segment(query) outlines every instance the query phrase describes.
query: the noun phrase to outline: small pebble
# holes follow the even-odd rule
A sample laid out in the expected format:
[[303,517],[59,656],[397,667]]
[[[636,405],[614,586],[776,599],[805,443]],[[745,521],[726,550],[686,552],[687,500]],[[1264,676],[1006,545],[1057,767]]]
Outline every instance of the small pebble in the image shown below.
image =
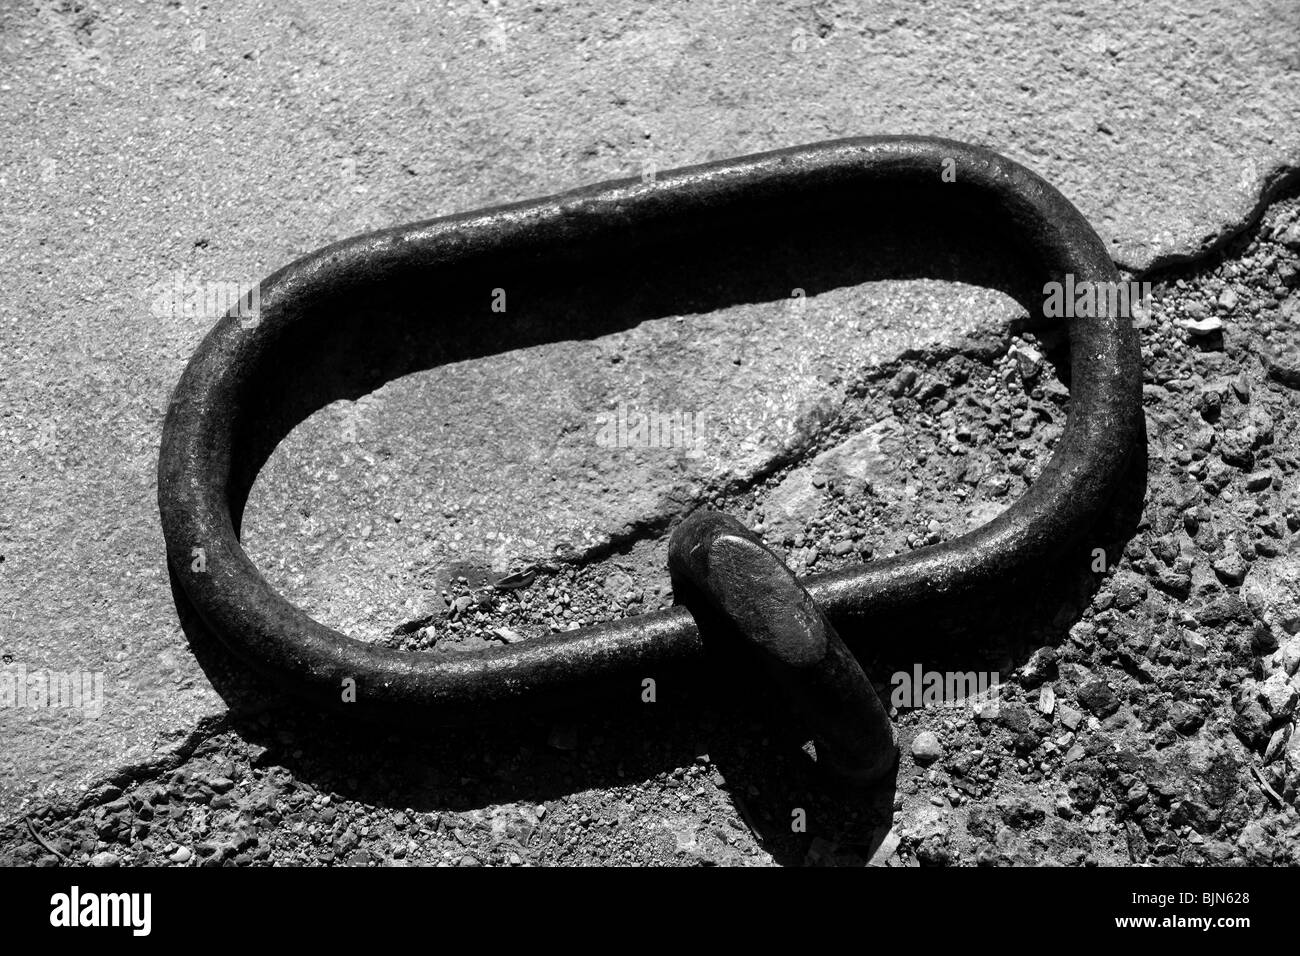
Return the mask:
[[1040,691],[1038,705],[1038,709],[1042,714],[1050,716],[1053,712],[1055,705],[1055,694],[1053,688],[1049,685],[1044,685]]
[[912,756],[917,763],[925,765],[933,762],[942,756],[942,747],[938,738],[933,732],[923,731],[914,738],[911,748]]
[[1223,322],[1215,316],[1203,319],[1195,320],[1184,320],[1178,324],[1194,336],[1201,337],[1210,335],[1223,331]]
[[1271,486],[1273,477],[1270,471],[1258,471],[1248,475],[1245,481],[1248,491],[1256,492],[1264,490]]

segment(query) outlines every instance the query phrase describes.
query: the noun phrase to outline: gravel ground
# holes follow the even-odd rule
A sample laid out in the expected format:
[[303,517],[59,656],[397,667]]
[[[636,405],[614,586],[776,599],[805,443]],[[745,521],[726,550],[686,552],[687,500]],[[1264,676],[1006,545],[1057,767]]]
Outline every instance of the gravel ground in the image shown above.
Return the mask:
[[[1300,462],[1292,452],[1300,415],[1300,202],[1293,187],[1216,254],[1153,276],[1152,304],[1140,318],[1149,457],[1095,542],[1049,569],[1035,591],[955,620],[936,607],[933,620],[875,621],[871,635],[846,635],[888,696],[888,675],[914,668],[995,670],[1002,679],[997,705],[895,710],[902,752],[896,780],[864,793],[826,785],[798,731],[764,712],[762,688],[748,674],[684,692],[676,703],[432,731],[334,727],[327,718],[278,706],[273,691],[250,682],[230,715],[205,721],[173,749],[105,778],[76,802],[42,806],[0,828],[0,864],[386,865],[672,864],[676,865],[1300,864],[1300,735],[1292,735],[1300,678]],[[808,453],[780,470],[716,492],[712,503],[759,529],[797,571],[830,569],[937,542],[989,519],[1028,487],[1060,433],[1069,397],[1056,333],[1017,325],[954,349],[917,351],[844,386],[849,399],[829,420],[812,422]],[[670,604],[663,538],[649,534],[615,551],[516,569],[504,580],[471,567],[430,572],[427,588],[439,610],[395,625],[385,643],[450,655]]]

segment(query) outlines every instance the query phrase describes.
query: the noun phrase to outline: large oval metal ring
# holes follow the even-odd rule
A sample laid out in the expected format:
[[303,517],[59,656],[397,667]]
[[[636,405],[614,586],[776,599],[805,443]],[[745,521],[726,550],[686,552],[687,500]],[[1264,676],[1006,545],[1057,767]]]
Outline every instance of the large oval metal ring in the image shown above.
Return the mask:
[[[260,284],[255,325],[234,309],[202,341],[175,390],[165,423],[159,466],[159,503],[174,588],[229,649],[291,690],[321,704],[338,704],[349,681],[356,684],[356,707],[371,713],[443,714],[469,707],[573,699],[594,682],[639,684],[642,677],[704,656],[693,616],[681,607],[454,658],[382,648],[344,635],[312,619],[276,592],[244,553],[238,537],[244,502],[258,470],[288,427],[341,394],[313,387],[319,370],[351,364],[350,389],[361,395],[400,373],[467,356],[554,340],[564,298],[579,295],[585,276],[655,261],[665,282],[679,282],[692,264],[672,258],[701,235],[723,246],[777,215],[808,207],[829,216],[847,203],[867,216],[875,203],[904,194],[1003,229],[1028,251],[1042,281],[1116,283],[1119,277],[1100,239],[1070,202],[1038,176],[1002,157],[974,146],[934,138],[874,137],[828,142],[662,173],[652,181],[620,180],[542,200],[404,226],[343,241],[300,259]],[[1071,409],[1053,457],[1026,494],[993,521],[957,539],[846,570],[807,577],[802,583],[832,623],[920,603],[937,594],[960,594],[1023,574],[1091,529],[1118,487],[1141,432],[1139,348],[1131,322],[1103,299],[1097,315],[1067,320],[1071,354]],[[498,328],[488,324],[491,289],[513,281],[512,303],[537,303]],[[436,306],[460,320],[471,312],[486,322],[466,331],[431,315]],[[429,314],[412,321],[408,304],[418,289],[427,290]],[[397,369],[393,355],[408,351],[409,365]]]

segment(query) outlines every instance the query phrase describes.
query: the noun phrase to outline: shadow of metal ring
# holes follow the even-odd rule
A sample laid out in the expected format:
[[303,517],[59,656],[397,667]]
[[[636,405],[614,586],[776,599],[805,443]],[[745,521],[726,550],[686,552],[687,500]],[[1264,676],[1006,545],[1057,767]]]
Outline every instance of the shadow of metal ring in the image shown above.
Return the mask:
[[[243,505],[258,469],[290,425],[341,392],[310,393],[318,369],[370,363],[347,387],[359,395],[404,372],[501,348],[554,340],[564,307],[552,309],[550,325],[523,312],[501,331],[429,331],[432,321],[390,308],[389,291],[401,287],[408,303],[423,288],[471,287],[484,301],[516,272],[537,278],[560,273],[579,284],[535,294],[577,295],[586,261],[617,254],[604,265],[667,261],[696,234],[723,245],[783,210],[802,206],[830,210],[849,202],[864,211],[897,196],[1004,228],[1027,252],[1039,281],[1115,284],[1120,280],[1101,240],[1069,201],[1034,173],[986,149],[947,140],[917,137],[870,137],[820,143],[662,173],[652,182],[625,179],[535,201],[397,227],[328,246],[274,273],[259,286],[255,324],[231,310],[200,343],[174,392],[164,426],[159,467],[159,504],[172,578],[209,630],[235,654],[289,691],[323,706],[339,705],[346,686],[355,686],[354,714],[436,718],[510,705],[529,707],[580,699],[598,686],[637,697],[641,680],[664,669],[695,666],[706,653],[691,613],[680,607],[452,658],[375,646],[325,627],[279,595],[247,557],[238,539]],[[1066,319],[1071,353],[1070,416],[1052,457],[1027,493],[985,526],[942,544],[800,581],[833,625],[917,606],[939,595],[955,598],[1032,575],[1037,565],[1083,539],[1105,511],[1141,438],[1141,378],[1138,339],[1129,319],[1102,295],[1097,316]],[[456,292],[445,303],[450,309],[465,304]],[[484,336],[486,344],[458,345],[471,336]],[[673,269],[662,269],[663,283],[677,280]]]

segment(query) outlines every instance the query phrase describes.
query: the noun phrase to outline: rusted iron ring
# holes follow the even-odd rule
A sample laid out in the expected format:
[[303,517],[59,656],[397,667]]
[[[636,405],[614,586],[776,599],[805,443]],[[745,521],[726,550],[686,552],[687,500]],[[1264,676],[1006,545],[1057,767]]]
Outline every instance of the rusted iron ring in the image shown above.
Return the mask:
[[[692,613],[680,607],[453,658],[377,647],[324,626],[284,599],[262,576],[241,547],[238,530],[247,490],[278,435],[260,427],[264,417],[297,402],[302,417],[334,395],[308,399],[275,383],[298,363],[363,361],[368,335],[364,324],[355,324],[352,339],[325,341],[335,325],[312,323],[335,302],[379,303],[374,329],[384,330],[381,305],[388,284],[483,272],[489,264],[570,263],[622,246],[670,248],[676,237],[714,222],[759,222],[772,204],[841,197],[855,201],[903,190],[998,218],[1033,255],[1042,281],[1116,283],[1119,277],[1099,237],[1061,193],[1024,168],[983,148],[934,138],[884,137],[833,141],[662,173],[652,182],[621,180],[550,198],[419,223],[358,237],[317,251],[270,276],[260,287],[256,324],[233,312],[217,323],[195,352],[173,395],[162,436],[158,495],[169,563],[178,594],[229,649],[292,691],[322,705],[336,705],[349,681],[356,686],[356,706],[370,714],[415,713],[435,717],[467,708],[573,700],[598,683],[626,683],[631,692],[660,668],[694,664],[704,652]],[[987,525],[949,542],[800,581],[828,619],[838,624],[870,613],[907,609],[939,595],[960,595],[1024,575],[1092,529],[1115,492],[1141,433],[1141,384],[1137,336],[1127,318],[1103,307],[1098,315],[1067,320],[1071,354],[1071,410],[1054,455],[1026,494]],[[524,345],[540,340],[525,318],[514,326]]]

